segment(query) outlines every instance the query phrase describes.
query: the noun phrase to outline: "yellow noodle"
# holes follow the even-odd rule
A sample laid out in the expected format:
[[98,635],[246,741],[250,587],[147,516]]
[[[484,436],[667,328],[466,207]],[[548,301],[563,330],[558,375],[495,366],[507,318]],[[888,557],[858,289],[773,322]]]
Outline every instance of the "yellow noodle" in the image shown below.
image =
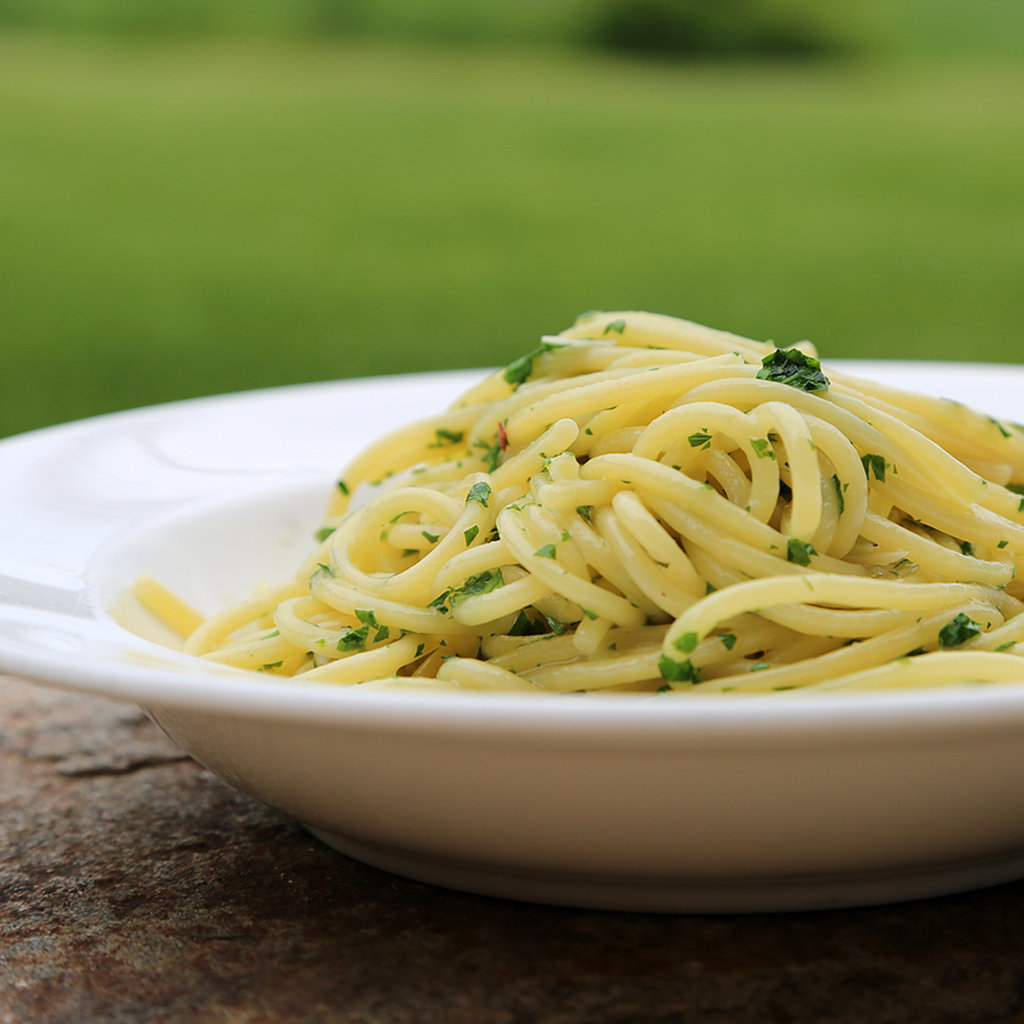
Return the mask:
[[[1024,484],[1024,431],[946,400],[907,393],[819,367],[807,342],[787,350],[674,318],[646,313],[594,313],[473,387],[447,411],[379,439],[342,473],[325,512],[330,532],[287,583],[197,625],[185,650],[212,660],[325,684],[563,693],[574,692],[760,693],[1024,680],[1024,500],[1009,485]],[[160,585],[140,580],[139,591],[155,611],[184,632],[195,620]]]

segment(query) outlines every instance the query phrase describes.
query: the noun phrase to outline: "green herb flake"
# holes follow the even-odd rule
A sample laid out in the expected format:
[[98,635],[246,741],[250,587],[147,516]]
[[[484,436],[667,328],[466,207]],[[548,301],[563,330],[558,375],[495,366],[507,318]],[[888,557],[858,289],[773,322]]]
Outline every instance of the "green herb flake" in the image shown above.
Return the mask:
[[317,569],[313,575],[322,574],[332,578],[334,574],[332,567],[325,563],[317,563]]
[[752,438],[750,442],[753,450],[759,458],[764,458],[775,459],[776,455],[769,440],[765,438]]
[[696,632],[687,632],[680,635],[673,643],[673,647],[682,653],[690,653],[696,648],[698,641],[698,636]]
[[1002,652],[1010,649],[1015,646],[1016,642],[1011,640],[998,645],[994,648],[994,652]]
[[483,481],[479,481],[472,486],[467,494],[466,503],[475,502],[486,508],[492,492],[491,486]]
[[465,544],[467,547],[471,545],[473,541],[479,533],[479,526],[474,525],[464,531]]
[[705,427],[700,430],[688,436],[688,444],[693,448],[700,448],[705,449],[710,447],[712,436]]
[[454,608],[470,598],[488,593],[503,586],[505,582],[500,569],[491,569],[467,578],[461,587],[451,590],[448,600],[450,607]]
[[523,609],[520,609],[514,622],[507,635],[514,636],[526,636],[539,635],[548,631],[547,624],[541,620],[529,617]]
[[1012,435],[1001,422],[993,417],[988,417],[990,422],[996,427],[1004,438],[1010,438]]
[[369,625],[364,625],[358,628],[347,627],[342,632],[336,646],[339,651],[346,652],[359,651],[364,649],[369,633]]
[[796,538],[789,538],[787,545],[787,560],[796,564],[807,566],[810,564],[810,556],[819,554],[810,543],[801,541]]
[[421,530],[421,534],[429,543],[433,544],[437,542],[440,538],[440,534],[434,534],[429,532],[425,530]]
[[561,620],[542,612],[543,618],[552,634],[562,636],[566,631],[567,627]]
[[725,634],[721,634],[718,638],[726,648],[728,650],[732,650],[737,640],[736,634],[727,633]]
[[544,545],[533,553],[539,557],[554,559],[557,557],[556,547],[554,543],[550,543]]
[[379,624],[373,611],[367,610],[355,609],[355,613],[357,617],[364,625],[367,629],[372,628],[376,630],[373,640],[377,643],[390,638],[390,627]]
[[981,626],[976,622],[968,617],[965,613],[961,612],[941,629],[938,636],[940,647],[944,649],[960,646],[970,638],[982,632]]
[[335,531],[336,527],[325,526],[327,527],[322,527],[315,532],[315,537],[316,541],[321,543],[331,536]]
[[432,447],[438,447],[457,444],[463,441],[464,435],[464,431],[454,431],[441,428],[435,429],[435,441]]
[[590,620],[595,620],[599,617],[597,613],[589,609],[581,607],[581,610],[586,617]]
[[689,659],[681,662],[662,654],[659,660],[658,666],[661,676],[669,682],[683,682],[688,681],[694,683],[700,682],[699,672]]
[[1002,549],[1008,545],[1009,541],[1005,539],[998,541],[997,548]]
[[789,349],[776,349],[762,360],[762,367],[757,373],[757,378],[784,384],[806,392],[826,391],[831,384],[822,371],[818,360],[795,348]]
[[336,483],[337,488],[345,495],[349,495],[350,493],[349,487],[344,479],[339,479]]
[[576,507],[577,514],[587,522],[592,523],[593,505],[582,505]]
[[841,517],[845,510],[845,485],[842,484],[837,474],[833,474],[831,478],[835,492],[837,501],[838,513]]
[[283,664],[283,660],[278,661],[264,664],[259,667],[258,671],[270,671],[277,668],[281,667]]
[[968,541],[962,541],[959,545],[961,551],[965,556],[976,557],[974,548],[972,543]]
[[603,334],[606,335],[610,333],[622,334],[627,325],[626,320],[621,318],[612,321],[607,324],[603,330]]
[[566,347],[567,343],[561,343],[549,341],[545,341],[535,350],[516,359],[505,367],[502,378],[513,388],[517,388],[529,378],[533,371],[534,359],[547,352]]
[[861,461],[864,468],[865,475],[869,480],[873,474],[875,479],[884,483],[886,476],[887,463],[883,455],[873,453],[867,453],[861,457]]

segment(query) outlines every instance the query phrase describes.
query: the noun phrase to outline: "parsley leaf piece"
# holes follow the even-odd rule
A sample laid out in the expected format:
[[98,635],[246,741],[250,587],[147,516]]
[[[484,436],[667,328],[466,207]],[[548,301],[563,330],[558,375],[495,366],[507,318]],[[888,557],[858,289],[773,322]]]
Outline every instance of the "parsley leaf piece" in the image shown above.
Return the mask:
[[705,427],[700,430],[688,436],[688,444],[693,448],[709,448],[713,436],[709,433]]
[[723,643],[727,650],[732,650],[737,640],[737,635],[730,633],[729,633],[719,635],[718,639]]
[[658,668],[662,677],[670,682],[678,682],[689,681],[695,683],[700,681],[699,673],[689,659],[681,662],[662,654],[659,660]]
[[845,501],[844,488],[837,474],[833,474],[831,479],[837,498],[838,513],[841,517],[845,510]]
[[696,632],[687,632],[682,634],[673,642],[673,646],[682,653],[689,653],[693,651],[697,645],[698,641],[698,637]]
[[787,546],[787,560],[800,565],[807,566],[810,564],[810,556],[819,554],[810,543],[801,541],[796,538],[789,538]]
[[941,648],[949,648],[959,646],[972,637],[979,634],[982,630],[980,625],[962,612],[956,616],[940,630],[938,639]]
[[469,598],[482,595],[504,586],[504,580],[500,569],[491,569],[469,577],[459,588],[453,589],[448,597],[451,608],[455,608]]
[[543,341],[539,347],[531,352],[519,357],[505,367],[502,378],[513,388],[517,388],[529,378],[533,371],[533,365],[534,359],[543,354],[564,347],[568,344],[549,341]]
[[575,508],[576,509],[577,514],[587,522],[591,524],[592,520],[593,505],[582,505]]
[[884,482],[886,478],[886,472],[887,464],[883,455],[872,453],[867,453],[861,457],[862,464],[867,478],[870,479],[872,473],[876,480]]
[[369,625],[364,625],[358,628],[347,627],[342,633],[336,645],[338,650],[344,652],[359,651],[364,649],[369,632]]
[[349,496],[350,490],[345,480],[340,478],[336,483],[337,488],[344,494]]
[[433,534],[425,530],[422,530],[421,533],[424,538],[431,544],[436,543],[440,538],[440,534]]
[[603,330],[603,334],[616,333],[620,335],[622,334],[626,326],[626,320],[621,318],[620,318],[608,323]]
[[763,458],[776,459],[776,455],[768,438],[752,438],[750,442],[753,450],[759,458]]
[[830,382],[821,370],[820,361],[795,348],[777,349],[763,358],[761,368],[755,376],[760,379],[781,383],[806,392],[815,392],[829,389]]
[[455,431],[439,428],[434,431],[436,440],[434,446],[439,447],[446,444],[458,444],[464,439],[464,431]]
[[492,492],[490,485],[483,481],[479,481],[470,488],[465,503],[476,502],[485,508],[488,507],[488,500]]
[[566,631],[566,625],[560,620],[543,612],[541,613],[551,632],[556,635],[563,635]]
[[328,538],[335,531],[335,527],[326,526],[328,527],[322,527],[317,530],[315,534],[315,538],[318,542],[322,542]]
[[533,553],[539,557],[554,559],[557,557],[556,547],[554,543],[547,543]]
[[465,543],[467,547],[471,545],[473,541],[479,533],[479,526],[474,525],[464,531]]
[[539,635],[547,632],[548,627],[543,621],[531,618],[527,616],[525,610],[520,609],[512,626],[509,630],[508,635],[513,636],[526,636]]

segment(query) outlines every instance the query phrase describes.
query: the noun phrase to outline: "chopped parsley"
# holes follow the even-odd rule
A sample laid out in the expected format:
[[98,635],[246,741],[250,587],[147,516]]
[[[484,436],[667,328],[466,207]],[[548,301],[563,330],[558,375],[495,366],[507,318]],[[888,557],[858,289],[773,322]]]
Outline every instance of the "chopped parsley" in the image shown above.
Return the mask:
[[840,516],[845,512],[845,492],[847,485],[841,482],[837,474],[833,474],[831,479],[836,494],[838,510]]
[[801,541],[796,538],[789,538],[787,546],[787,560],[794,563],[805,566],[810,565],[810,556],[819,554],[810,543]]
[[861,457],[861,461],[864,468],[865,475],[869,480],[873,473],[876,480],[884,482],[886,478],[887,463],[883,455],[872,453],[867,453]]
[[956,616],[940,630],[938,639],[941,648],[949,648],[959,646],[972,637],[979,634],[982,630],[980,625],[962,612]]
[[433,534],[423,529],[421,532],[422,535],[429,543],[434,544],[439,540],[440,536],[439,534]]
[[697,645],[698,641],[698,637],[696,632],[687,632],[682,634],[673,642],[673,646],[682,653],[689,653],[693,651]]
[[483,595],[501,587],[505,582],[500,569],[490,569],[475,575],[468,577],[460,587],[448,590],[431,601],[429,606],[443,613],[447,612],[472,597]]
[[431,447],[440,447],[446,445],[451,445],[461,443],[464,437],[464,431],[455,431],[439,428],[434,431],[436,440]]
[[721,634],[718,638],[728,650],[732,650],[737,640],[736,634],[727,633],[725,634]]
[[603,334],[616,333],[620,335],[622,334],[626,326],[626,320],[621,318],[610,322],[606,325],[603,331]]
[[359,628],[347,627],[343,630],[336,646],[338,651],[345,652],[360,651],[364,649],[369,633],[369,625],[365,624]]
[[538,619],[534,619],[528,616],[524,610],[520,609],[514,622],[509,630],[508,635],[513,636],[524,636],[539,635],[549,631],[546,623]]
[[593,505],[582,505],[576,507],[577,514],[587,522],[591,524],[592,520]]
[[752,438],[750,442],[752,448],[759,458],[764,458],[775,459],[776,456],[769,440],[765,438]]
[[339,479],[336,484],[337,488],[345,495],[349,495],[350,493],[349,487],[344,479]]
[[490,485],[483,481],[479,481],[472,486],[467,494],[466,503],[475,502],[479,503],[483,507],[488,507],[488,500],[492,492]]
[[315,534],[315,538],[318,542],[322,542],[328,538],[335,531],[336,527],[325,526],[317,530]]
[[698,448],[707,449],[711,445],[712,436],[705,427],[700,430],[688,436],[689,445],[693,448]]
[[784,384],[806,392],[815,392],[829,389],[830,382],[821,370],[819,361],[795,348],[777,349],[762,359],[762,367],[757,373],[757,378]]
[[700,681],[699,673],[689,659],[681,662],[662,654],[659,660],[658,668],[661,676],[669,682],[682,682],[687,681],[695,683]]
[[539,557],[554,559],[557,557],[556,547],[554,543],[547,543],[533,553]]
[[479,526],[473,524],[473,526],[464,531],[465,543],[467,547],[471,545],[473,541],[479,533]]
[[566,347],[566,343],[544,341],[538,348],[516,359],[504,369],[503,378],[513,389],[517,388],[529,378],[533,371],[534,359],[547,352]]
[[376,619],[375,613],[371,610],[355,609],[355,615],[365,626],[367,633],[371,627],[377,631],[373,638],[374,642],[380,642],[389,638],[390,634],[389,627],[380,625]]

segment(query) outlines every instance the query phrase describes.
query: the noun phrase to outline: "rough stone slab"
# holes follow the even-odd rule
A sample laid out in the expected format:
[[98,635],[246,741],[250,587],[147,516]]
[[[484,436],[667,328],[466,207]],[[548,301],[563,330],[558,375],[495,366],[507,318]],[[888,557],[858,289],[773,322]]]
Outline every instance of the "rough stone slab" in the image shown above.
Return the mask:
[[0,677],[0,1024],[125,1024],[139,1022],[276,1024],[768,1024],[772,1022],[855,1022],[859,1024],[996,1024],[1024,1019],[1024,884],[890,907],[774,916],[654,916],[554,909],[463,895],[403,880],[353,862],[319,844],[297,825],[225,785],[182,755],[140,713],[130,708]]

